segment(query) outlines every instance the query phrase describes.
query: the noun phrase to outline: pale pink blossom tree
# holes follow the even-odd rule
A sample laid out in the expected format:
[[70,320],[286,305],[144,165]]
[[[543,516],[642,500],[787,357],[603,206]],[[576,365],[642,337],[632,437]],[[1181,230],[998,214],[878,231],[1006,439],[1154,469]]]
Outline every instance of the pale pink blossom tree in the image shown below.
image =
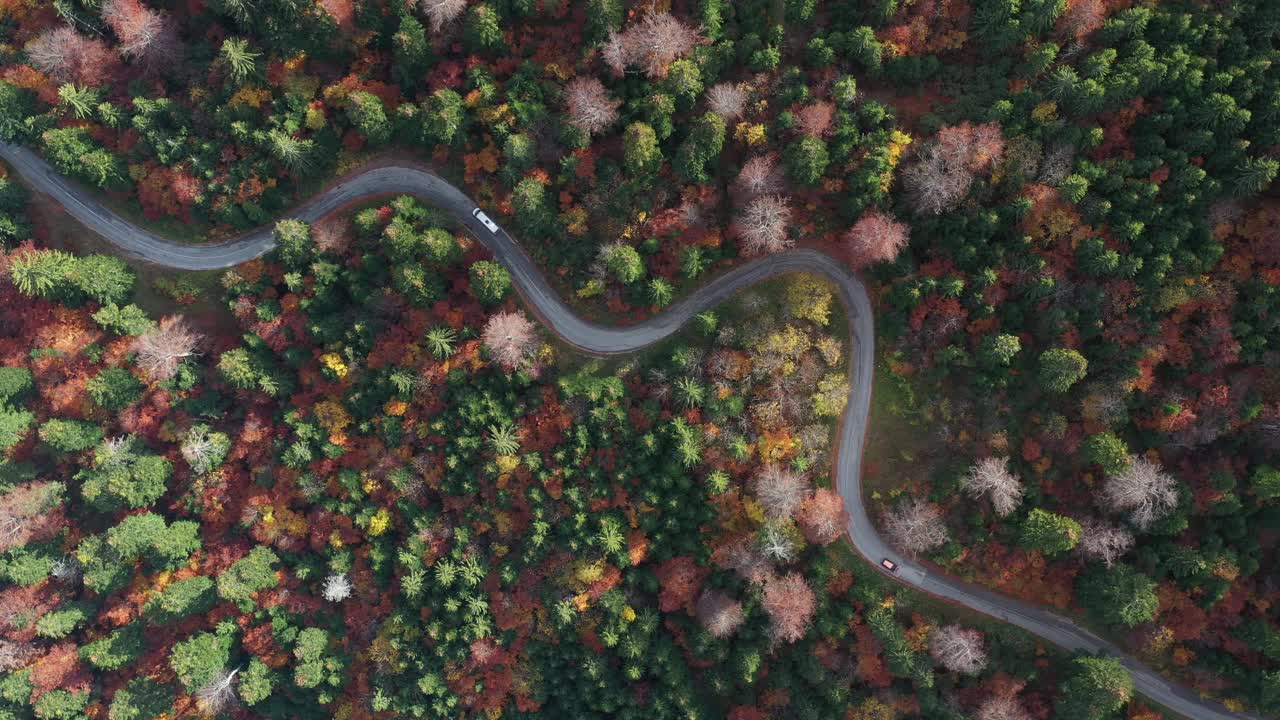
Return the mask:
[[747,255],[766,254],[775,253],[790,247],[794,244],[788,233],[792,213],[789,202],[784,196],[774,194],[761,196],[752,200],[736,218],[735,225],[743,242],[743,249]]
[[961,487],[974,499],[985,497],[989,499],[997,515],[1003,517],[1008,515],[1020,504],[1023,494],[1023,488],[1020,478],[1008,469],[1008,457],[987,457],[978,461],[961,480]]
[[726,594],[716,590],[708,590],[703,592],[696,604],[696,614],[699,622],[713,637],[724,639],[733,635],[745,620],[742,605]]
[[919,500],[912,500],[885,514],[885,524],[887,533],[896,546],[909,553],[914,554],[934,549],[946,543],[950,538],[941,508],[934,504]]
[[987,663],[987,658],[981,632],[974,629],[966,629],[956,625],[946,625],[938,628],[931,633],[929,648],[931,656],[941,665],[952,672],[971,675],[976,675],[984,669]]
[[499,312],[490,317],[482,333],[482,341],[489,348],[498,364],[508,370],[514,370],[526,361],[532,358],[537,346],[537,338],[533,323],[527,319],[522,312]]
[[801,574],[791,572],[783,576],[776,576],[766,582],[762,594],[762,605],[770,619],[769,637],[776,643],[792,643],[804,637],[816,608],[816,596]]
[[809,484],[803,476],[788,467],[776,464],[767,464],[753,476],[753,491],[768,517],[775,519],[790,518],[809,494]]
[[167,316],[160,321],[158,325],[137,338],[133,344],[133,349],[137,355],[137,365],[142,369],[154,380],[165,380],[174,376],[179,366],[186,358],[194,356],[203,336],[190,328],[183,317],[177,316]]
[[849,521],[849,516],[843,505],[843,500],[839,494],[827,488],[820,488],[801,504],[796,517],[797,523],[805,537],[812,544],[827,545],[839,538],[844,533]]
[[588,135],[600,133],[616,120],[621,101],[612,98],[604,86],[597,78],[580,76],[573,79],[565,86],[565,100],[569,123]]
[[104,41],[83,36],[67,25],[44,32],[27,44],[25,50],[28,58],[32,65],[58,82],[73,82],[98,88],[115,70],[118,64],[118,56]]
[[741,117],[745,110],[747,99],[747,93],[740,85],[728,82],[722,82],[714,85],[708,89],[706,93],[708,109],[726,121]]
[[899,222],[891,215],[873,209],[866,212],[845,235],[845,245],[855,269],[860,269],[879,262],[894,260],[908,241],[909,228],[905,223]]

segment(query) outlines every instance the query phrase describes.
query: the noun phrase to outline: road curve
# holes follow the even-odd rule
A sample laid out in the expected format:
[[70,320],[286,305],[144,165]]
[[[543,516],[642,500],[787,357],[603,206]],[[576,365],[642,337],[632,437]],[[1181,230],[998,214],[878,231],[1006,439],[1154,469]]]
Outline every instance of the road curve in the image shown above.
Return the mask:
[[[850,514],[849,535],[856,550],[878,569],[880,558],[891,558],[900,565],[897,574],[885,574],[910,586],[1018,626],[1068,650],[1118,656],[1133,675],[1137,691],[1169,709],[1196,720],[1261,720],[1258,716],[1233,712],[1169,681],[1069,619],[1040,608],[937,573],[890,547],[876,532],[863,503],[861,469],[874,366],[874,329],[871,305],[863,284],[845,265],[820,252],[800,248],[751,261],[725,273],[655,317],[624,328],[610,328],[583,320],[564,304],[522,248],[503,229],[491,234],[471,213],[475,206],[465,194],[443,179],[419,169],[395,166],[370,169],[350,176],[293,210],[288,216],[312,223],[338,208],[368,196],[409,194],[449,212],[507,267],[520,294],[550,328],[566,342],[592,355],[623,354],[651,345],[673,334],[697,313],[716,306],[741,289],[782,274],[802,271],[822,275],[832,281],[847,312],[851,341],[848,403],[839,427],[834,472],[835,484]],[[270,228],[261,228],[219,244],[183,245],[165,239],[136,226],[107,209],[89,193],[68,181],[27,148],[0,141],[0,155],[33,189],[58,201],[73,217],[128,254],[162,266],[188,270],[205,270],[229,267],[263,255],[275,247]]]

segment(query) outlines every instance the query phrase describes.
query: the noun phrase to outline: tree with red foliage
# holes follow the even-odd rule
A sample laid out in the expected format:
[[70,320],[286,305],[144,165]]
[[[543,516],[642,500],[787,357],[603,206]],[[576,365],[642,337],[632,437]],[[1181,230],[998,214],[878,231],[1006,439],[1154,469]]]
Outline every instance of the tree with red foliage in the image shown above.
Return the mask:
[[1081,41],[1087,36],[1102,26],[1105,18],[1105,6],[1102,0],[1067,0],[1066,9],[1058,19],[1057,24],[1057,29],[1060,34],[1075,41]]
[[70,27],[62,26],[45,32],[27,44],[25,50],[32,65],[59,82],[73,82],[93,87],[99,87],[115,72],[118,62],[118,55],[103,41],[83,36]]
[[834,115],[834,108],[831,103],[823,102],[818,102],[806,106],[795,114],[796,122],[796,127],[801,134],[811,137],[822,137],[827,133],[831,126]]
[[798,524],[806,539],[812,544],[827,545],[841,537],[849,523],[849,516],[843,505],[843,500],[839,494],[827,488],[820,488],[800,505],[796,518]]
[[168,17],[143,5],[139,0],[106,0],[101,7],[101,17],[112,29],[119,41],[119,51],[126,57],[140,61],[149,69],[158,69],[174,62],[180,53],[180,43],[173,25]]
[[697,602],[696,609],[697,618],[704,628],[714,637],[722,639],[732,636],[745,620],[742,605],[726,594],[715,590],[711,590],[703,593]]
[[589,135],[596,134],[604,130],[616,120],[621,101],[612,98],[599,80],[594,77],[576,77],[565,86],[565,98],[569,124]]
[[852,264],[855,269],[860,269],[881,261],[892,261],[908,242],[909,228],[906,224],[896,221],[893,216],[874,209],[866,212],[845,235],[845,245],[850,255]]
[[670,559],[662,563],[654,570],[661,588],[659,595],[659,609],[664,612],[673,612],[683,608],[687,610],[692,609],[694,601],[708,572],[705,568],[700,567],[692,557],[683,554]]
[[341,31],[348,32],[354,28],[355,14],[353,0],[319,0],[319,4],[332,19]]
[[773,577],[765,584],[762,595],[762,605],[770,619],[770,635],[775,643],[791,643],[803,638],[816,608],[816,596],[801,574],[791,572],[784,576]]

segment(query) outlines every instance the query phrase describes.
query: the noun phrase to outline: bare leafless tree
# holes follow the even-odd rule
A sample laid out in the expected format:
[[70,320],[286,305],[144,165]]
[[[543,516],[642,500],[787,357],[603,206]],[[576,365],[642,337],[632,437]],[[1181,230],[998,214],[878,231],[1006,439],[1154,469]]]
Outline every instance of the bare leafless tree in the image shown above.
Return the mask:
[[726,594],[715,590],[708,590],[703,592],[696,604],[697,618],[704,628],[714,637],[722,639],[732,636],[743,623],[745,619],[742,605]]
[[767,464],[756,473],[752,480],[753,490],[768,517],[777,519],[790,518],[809,494],[809,484],[803,476],[788,467],[776,464]]
[[743,87],[737,84],[726,82],[721,82],[709,88],[706,94],[708,108],[723,119],[727,121],[741,117],[745,110],[747,99],[747,94]]
[[467,6],[467,0],[419,0],[419,7],[427,15],[430,27],[434,34],[438,34],[447,26],[463,14]]
[[1023,494],[1023,488],[1020,478],[1008,469],[1008,457],[987,457],[977,462],[961,480],[961,485],[971,497],[978,499],[984,497],[989,499],[997,515],[1003,517],[1008,515],[1020,504]]
[[972,184],[973,176],[967,169],[954,165],[940,152],[937,143],[931,143],[922,150],[916,162],[910,165],[901,173],[910,203],[918,214],[939,214],[956,206],[967,194]]
[[893,543],[906,552],[914,554],[936,548],[946,543],[950,538],[945,523],[942,510],[937,505],[920,500],[912,500],[887,513],[885,517],[886,529]]
[[533,324],[520,311],[514,312],[500,312],[490,317],[482,333],[482,341],[493,353],[495,359],[500,365],[509,370],[514,370],[531,357],[536,348],[537,338]]
[[340,602],[350,597],[352,590],[352,586],[346,574],[344,573],[332,573],[326,579],[322,593],[325,599],[335,603]]
[[619,77],[625,74],[628,61],[628,51],[625,36],[611,30],[609,36],[601,49],[601,59],[614,74]]
[[954,624],[937,628],[930,636],[930,654],[937,662],[950,671],[964,674],[975,675],[982,671],[988,663],[981,632],[975,629],[966,629]]
[[172,377],[183,360],[196,355],[202,336],[190,328],[182,316],[167,316],[160,321],[158,325],[137,338],[132,346],[137,355],[137,365],[155,380],[164,380]]
[[233,670],[219,672],[217,676],[198,690],[196,694],[197,703],[202,712],[212,716],[217,715],[236,703],[236,697],[234,681],[240,670],[238,668]]
[[23,545],[38,537],[48,535],[56,531],[56,520],[50,513],[60,502],[63,486],[59,483],[39,481],[16,486],[0,495],[0,552]]
[[975,720],[1033,720],[1031,716],[1014,695],[1002,694],[986,698],[979,707],[975,716]]
[[1104,508],[1111,512],[1128,512],[1133,526],[1145,531],[1155,522],[1163,518],[1177,505],[1178,499],[1177,481],[1170,475],[1163,472],[1161,466],[1141,456],[1134,456],[1126,469],[1107,477],[1100,496]]
[[736,187],[750,198],[776,192],[782,187],[782,177],[777,165],[777,157],[772,154],[753,156],[744,164],[736,180]]
[[794,244],[788,233],[792,213],[788,199],[780,195],[766,195],[754,198],[735,219],[735,225],[743,242],[743,250],[749,255],[777,253],[790,247]]
[[44,32],[26,45],[25,50],[28,59],[33,66],[59,82],[76,82],[98,88],[118,66],[118,55],[102,40],[87,37],[76,32],[73,28],[64,25]]
[[0,638],[0,672],[8,673],[25,666],[38,654],[34,646],[29,643],[15,642]]
[[1082,536],[1077,551],[1086,559],[1099,560],[1109,567],[1134,546],[1135,538],[1128,530],[1094,519],[1088,519],[1082,525]]
[[580,76],[571,80],[565,87],[565,99],[569,124],[590,135],[601,132],[616,120],[621,101],[612,98],[600,80],[594,77]]
[[1074,150],[1070,144],[1060,143],[1052,146],[1047,150],[1040,164],[1039,182],[1051,186],[1058,186],[1072,171]]
[[638,67],[651,78],[664,77],[671,63],[687,54],[702,40],[697,29],[683,22],[666,12],[649,12],[638,22],[631,25],[616,39],[611,37],[609,43],[620,42],[620,49],[627,66]]
[[793,534],[793,526],[788,520],[774,521],[765,522],[760,535],[760,548],[766,558],[782,565],[791,562],[802,548],[802,543],[798,542],[799,538]]
[[158,70],[175,61],[181,53],[181,45],[174,26],[169,17],[148,7],[138,0],[107,0],[102,4],[101,15],[119,40],[119,50],[125,56],[141,62],[149,69]]

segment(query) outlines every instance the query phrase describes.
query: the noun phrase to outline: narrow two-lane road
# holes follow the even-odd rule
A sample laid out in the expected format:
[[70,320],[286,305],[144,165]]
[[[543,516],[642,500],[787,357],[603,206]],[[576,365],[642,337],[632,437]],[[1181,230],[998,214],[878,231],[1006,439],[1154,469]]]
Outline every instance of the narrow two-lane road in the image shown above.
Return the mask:
[[[1232,712],[1166,680],[1114,646],[1064,617],[929,570],[893,549],[877,534],[863,503],[861,470],[874,367],[874,330],[871,306],[863,284],[841,262],[814,250],[794,250],[750,261],[721,276],[649,320],[623,328],[604,327],[579,318],[561,300],[521,247],[503,229],[491,234],[471,213],[475,206],[467,196],[445,180],[416,168],[392,166],[371,169],[352,175],[293,210],[289,216],[313,223],[336,209],[366,197],[408,194],[449,212],[507,267],[522,297],[560,338],[588,353],[602,355],[628,353],[658,342],[676,332],[697,313],[714,307],[742,289],[785,273],[808,272],[826,276],[835,286],[847,311],[851,339],[848,404],[840,424],[834,471],[835,484],[850,514],[849,535],[858,552],[878,567],[880,558],[892,558],[901,569],[892,577],[908,585],[1020,627],[1066,649],[1119,656],[1132,673],[1138,691],[1170,709],[1195,720],[1258,720],[1256,716]],[[206,245],[185,245],[166,240],[119,217],[84,190],[61,176],[30,150],[0,141],[0,155],[33,189],[58,201],[69,214],[127,254],[160,265],[189,271],[227,268],[263,255],[275,247],[270,228],[260,228],[228,242]]]

